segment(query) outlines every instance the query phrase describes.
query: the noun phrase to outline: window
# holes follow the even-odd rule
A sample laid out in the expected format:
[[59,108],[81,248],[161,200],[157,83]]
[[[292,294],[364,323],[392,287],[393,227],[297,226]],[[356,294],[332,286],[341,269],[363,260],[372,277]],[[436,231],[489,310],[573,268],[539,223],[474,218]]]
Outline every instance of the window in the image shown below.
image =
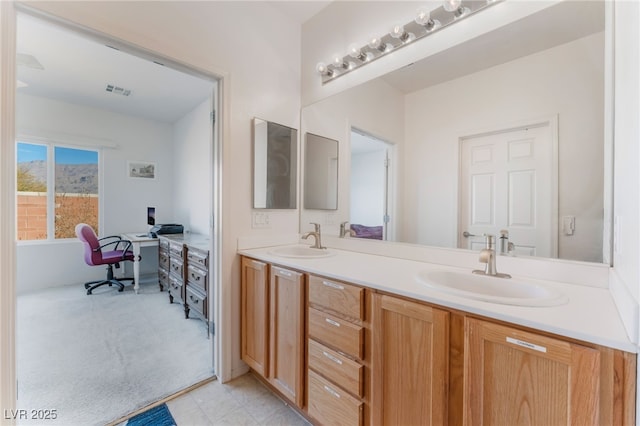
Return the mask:
[[75,225],[83,221],[98,230],[98,201],[99,187],[98,152],[94,150],[79,149],[53,145],[17,142],[17,240],[45,240],[75,238]]

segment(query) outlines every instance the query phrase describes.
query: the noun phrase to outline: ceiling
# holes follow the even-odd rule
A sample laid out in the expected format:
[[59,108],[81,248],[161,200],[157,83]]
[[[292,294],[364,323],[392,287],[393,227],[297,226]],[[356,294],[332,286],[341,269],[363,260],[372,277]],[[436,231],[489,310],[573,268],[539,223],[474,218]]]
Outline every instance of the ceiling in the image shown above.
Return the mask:
[[[19,93],[41,96],[163,122],[173,123],[211,96],[214,83],[118,50],[58,26],[24,14],[18,14],[17,43],[18,62],[17,75]],[[300,25],[328,5],[331,1],[275,1],[270,3],[289,18]],[[130,91],[128,96],[117,94],[118,90],[106,91],[109,85],[124,89],[120,92]]]

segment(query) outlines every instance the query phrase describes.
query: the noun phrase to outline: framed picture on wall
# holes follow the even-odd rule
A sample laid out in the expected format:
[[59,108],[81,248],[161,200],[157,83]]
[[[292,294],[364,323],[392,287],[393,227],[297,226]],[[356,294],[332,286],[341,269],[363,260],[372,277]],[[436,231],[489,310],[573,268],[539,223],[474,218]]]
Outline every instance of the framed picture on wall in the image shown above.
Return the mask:
[[127,164],[128,177],[133,178],[152,179],[156,179],[156,165],[154,162],[136,161],[128,161]]

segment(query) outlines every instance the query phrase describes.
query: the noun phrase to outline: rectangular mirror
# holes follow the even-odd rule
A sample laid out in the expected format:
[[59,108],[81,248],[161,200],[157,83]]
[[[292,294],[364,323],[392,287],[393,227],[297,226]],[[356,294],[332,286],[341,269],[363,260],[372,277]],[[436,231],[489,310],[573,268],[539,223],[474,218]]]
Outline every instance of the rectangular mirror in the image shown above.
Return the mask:
[[[557,4],[390,73],[306,106],[302,111],[300,131],[322,133],[341,141],[340,155],[351,160],[340,165],[339,208],[333,220],[337,225],[325,228],[327,234],[339,235],[337,223],[342,222],[385,229],[379,239],[431,246],[477,250],[483,243],[482,233],[499,234],[505,229],[515,248],[507,254],[606,263],[606,248],[610,247],[607,191],[612,187],[607,171],[612,138],[607,100],[612,94],[611,64],[610,21],[605,21],[605,1],[570,1]],[[368,134],[388,143],[389,175],[379,166],[380,183],[375,198],[362,190],[362,175],[374,168],[359,170],[355,161],[361,154],[357,138]],[[301,210],[301,224],[323,220],[316,212]],[[375,217],[365,216],[362,211],[375,212]],[[367,175],[366,184],[378,182]],[[545,28],[545,37],[541,37],[538,28]]]
[[338,184],[338,141],[306,132],[305,137],[304,184],[304,208],[315,210],[333,210],[337,209]]
[[295,209],[297,201],[297,130],[289,127],[254,117],[253,124],[254,166],[253,207],[257,209]]

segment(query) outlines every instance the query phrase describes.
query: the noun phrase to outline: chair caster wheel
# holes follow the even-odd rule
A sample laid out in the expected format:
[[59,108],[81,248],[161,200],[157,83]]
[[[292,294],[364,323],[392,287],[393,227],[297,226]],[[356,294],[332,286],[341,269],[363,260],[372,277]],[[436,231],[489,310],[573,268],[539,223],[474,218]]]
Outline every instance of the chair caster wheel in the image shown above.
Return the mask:
[[120,288],[119,287],[118,292],[123,292],[124,288]]
[[89,295],[93,294],[92,293],[92,291],[91,290],[87,290],[86,294]]

